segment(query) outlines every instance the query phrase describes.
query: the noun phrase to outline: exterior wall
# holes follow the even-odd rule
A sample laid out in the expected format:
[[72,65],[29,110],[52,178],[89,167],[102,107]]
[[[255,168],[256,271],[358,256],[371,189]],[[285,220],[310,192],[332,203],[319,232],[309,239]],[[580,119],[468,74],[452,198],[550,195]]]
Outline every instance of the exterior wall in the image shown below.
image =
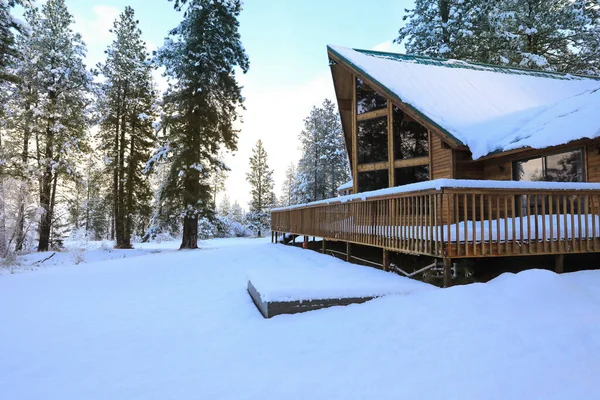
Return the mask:
[[597,139],[588,143],[587,142],[585,154],[586,160],[586,166],[587,182],[600,182],[600,156],[599,152],[600,146],[600,140]]
[[430,179],[454,178],[453,155],[453,150],[442,145],[442,140],[438,135],[430,131],[430,137],[431,143],[429,151],[430,153]]

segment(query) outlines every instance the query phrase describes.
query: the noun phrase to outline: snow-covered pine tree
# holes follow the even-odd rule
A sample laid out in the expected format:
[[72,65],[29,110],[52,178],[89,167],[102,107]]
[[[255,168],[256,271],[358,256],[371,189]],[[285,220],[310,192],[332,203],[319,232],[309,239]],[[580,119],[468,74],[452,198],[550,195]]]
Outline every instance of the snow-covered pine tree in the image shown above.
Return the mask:
[[496,1],[478,0],[416,0],[413,9],[407,10],[403,19],[408,21],[399,31],[399,36],[394,40],[398,43],[404,43],[408,53],[451,58],[488,63],[574,73],[597,73],[600,37],[598,22],[600,13],[597,0],[500,0]]
[[10,67],[14,64],[15,60],[21,58],[16,42],[15,33],[26,33],[27,27],[20,21],[11,14],[11,8],[16,5],[20,5],[30,9],[31,5],[30,0],[0,0],[0,81],[9,80],[14,82],[18,81],[18,77],[12,72]]
[[38,251],[48,251],[58,181],[61,174],[75,174],[79,152],[85,144],[86,134],[88,127],[87,108],[92,77],[83,64],[86,49],[80,35],[72,31],[73,18],[68,11],[64,0],[49,0],[41,7],[41,14],[34,12],[27,12],[26,17],[32,30],[30,43],[34,57],[29,61],[34,71],[34,83],[38,96],[38,102],[33,111],[37,118],[38,133],[36,138],[38,167],[41,172],[40,187],[40,205],[43,211],[39,227],[39,240]]
[[286,169],[284,181],[282,187],[281,204],[284,206],[288,206],[296,203],[297,179],[297,173],[296,168],[293,162]]
[[305,120],[305,127],[300,135],[302,150],[302,156],[298,164],[297,174],[298,194],[296,201],[303,202],[314,201],[335,196],[337,187],[348,180],[348,162],[344,144],[340,118],[335,105],[327,98],[320,107],[313,107],[309,115]]
[[[249,67],[249,61],[241,42],[238,19],[241,9],[241,0],[188,0],[183,21],[170,32],[170,37],[159,51],[157,56],[158,62],[166,68],[165,74],[171,83],[164,97],[165,113],[162,123],[167,132],[165,145],[152,157],[151,164],[164,157],[171,161],[171,171],[161,194],[162,199],[169,199],[179,205],[180,214],[183,218],[183,234],[181,248],[197,248],[198,218],[211,213],[211,192],[208,180],[210,172],[218,168],[225,169],[218,159],[219,150],[223,147],[233,152],[237,146],[237,131],[234,126],[239,109],[244,104],[240,86],[235,78],[235,68],[239,67],[245,73]],[[177,3],[179,10],[184,7]]]
[[251,228],[256,231],[258,236],[262,236],[262,233],[269,229],[270,223],[270,209],[275,201],[273,176],[272,178],[273,170],[269,169],[267,154],[260,139],[253,149],[253,153],[250,159],[250,169],[247,175],[247,180],[250,184],[252,197],[249,205],[248,222]]
[[151,195],[151,191],[147,177],[141,171],[150,154],[156,139],[152,122],[155,117],[155,89],[151,73],[152,66],[132,7],[127,7],[115,22],[111,32],[115,34],[115,39],[106,51],[107,59],[99,68],[106,80],[101,85],[98,104],[98,112],[101,117],[100,141],[112,174],[113,221],[117,248],[131,248],[131,237],[133,229],[134,216],[143,210],[147,217]]

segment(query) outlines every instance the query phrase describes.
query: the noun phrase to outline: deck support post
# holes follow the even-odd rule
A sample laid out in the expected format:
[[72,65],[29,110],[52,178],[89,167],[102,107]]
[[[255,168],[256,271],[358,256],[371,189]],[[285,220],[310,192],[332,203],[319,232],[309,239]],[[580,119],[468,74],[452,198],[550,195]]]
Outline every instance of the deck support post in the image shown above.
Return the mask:
[[389,251],[384,249],[383,252],[383,262],[382,260],[383,270],[385,271],[389,271],[390,261],[389,255]]
[[323,237],[322,244],[322,253],[325,254],[326,254],[326,241]]
[[347,262],[351,262],[352,255],[351,250],[351,244],[350,242],[346,242],[346,260]]
[[303,245],[303,249],[308,249],[308,246],[309,236],[304,236]]
[[558,273],[563,273],[564,271],[564,254],[560,254],[555,256],[555,272]]
[[449,258],[444,258],[443,261],[443,288],[447,288],[451,286],[452,272],[451,268],[452,264],[452,260]]
[[294,235],[292,235],[292,243],[295,247],[296,241],[296,236]]
[[278,232],[274,232],[274,243],[277,244],[278,242]]

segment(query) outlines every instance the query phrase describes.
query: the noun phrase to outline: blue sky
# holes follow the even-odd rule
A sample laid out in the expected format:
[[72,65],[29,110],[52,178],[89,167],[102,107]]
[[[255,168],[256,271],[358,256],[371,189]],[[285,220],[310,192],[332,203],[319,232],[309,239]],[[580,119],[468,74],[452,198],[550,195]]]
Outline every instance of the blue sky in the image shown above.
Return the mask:
[[[320,104],[326,97],[335,99],[326,54],[326,44],[336,44],[350,47],[399,51],[399,47],[391,44],[403,22],[404,8],[412,6],[412,0],[377,0],[373,1],[355,0],[246,0],[240,19],[242,40],[250,59],[250,71],[240,78],[246,99],[246,109],[243,114],[238,153],[226,157],[231,170],[227,184],[228,197],[239,200],[244,208],[249,198],[245,174],[252,148],[258,139],[262,139],[268,152],[271,167],[275,169],[276,190],[278,195],[286,166],[300,157],[297,137],[312,106]],[[88,46],[88,59],[90,66],[103,59],[103,51],[112,39],[109,31],[113,21],[127,4],[134,8],[149,48],[153,49],[162,44],[165,36],[182,18],[182,14],[173,10],[173,4],[165,0],[65,0],[76,21],[75,29],[81,32]]]

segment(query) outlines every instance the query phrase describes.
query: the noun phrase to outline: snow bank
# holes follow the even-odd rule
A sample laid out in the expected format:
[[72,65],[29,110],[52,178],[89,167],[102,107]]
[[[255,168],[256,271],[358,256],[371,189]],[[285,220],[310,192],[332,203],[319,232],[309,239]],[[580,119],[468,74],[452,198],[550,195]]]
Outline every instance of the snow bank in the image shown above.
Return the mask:
[[172,252],[58,268],[47,268],[28,273],[0,276],[0,391],[2,399],[94,400],[203,399],[345,399],[501,399],[594,399],[600,391],[600,270],[557,275],[546,270],[504,275],[490,283],[415,292],[407,296],[390,295],[359,305],[332,308],[264,320],[246,292],[248,271],[275,266],[288,271],[329,263],[330,258],[311,251],[289,251],[264,239],[208,241],[201,250]]
[[284,263],[271,263],[250,271],[248,278],[261,295],[261,299],[266,302],[283,301],[351,298],[368,297],[378,297],[390,294],[408,294],[418,291],[435,289],[437,287],[391,273],[372,268],[347,263],[333,257],[323,257],[317,253],[311,254],[302,249],[291,247],[284,247],[280,250],[289,253],[289,260]]
[[600,80],[576,76],[515,69],[487,67],[453,60],[437,61],[429,65],[386,53],[361,51],[338,46],[327,47],[388,89],[402,101],[420,112],[469,147],[475,159],[496,151],[504,151],[524,147],[541,148],[558,145],[582,138],[595,138],[600,136],[600,123],[597,118],[597,113],[600,108]]

